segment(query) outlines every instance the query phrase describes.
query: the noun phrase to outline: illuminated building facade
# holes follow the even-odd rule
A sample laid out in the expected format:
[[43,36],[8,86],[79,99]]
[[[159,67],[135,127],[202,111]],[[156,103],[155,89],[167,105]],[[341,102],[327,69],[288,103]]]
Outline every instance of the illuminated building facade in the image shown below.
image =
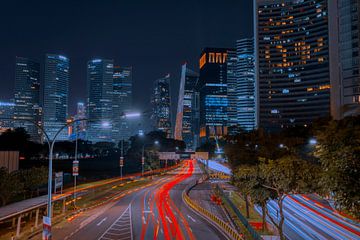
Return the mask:
[[31,137],[31,139],[36,141],[40,141],[41,137],[41,132],[39,132],[38,128],[28,121],[34,122],[39,125],[41,125],[40,89],[40,66],[39,62],[26,58],[20,57],[16,57],[15,68],[14,105],[14,119],[17,119],[14,122],[14,127],[23,127]]
[[193,108],[195,93],[195,87],[199,77],[197,73],[188,68],[186,63],[182,65],[181,74],[178,102],[176,120],[174,138],[178,140],[182,140],[186,143],[187,149],[192,150],[196,149],[194,145],[196,141],[194,138],[196,137],[195,132],[196,132],[194,124],[193,113]]
[[256,79],[258,99],[258,115],[259,126],[271,130],[275,130],[294,125],[307,125],[317,118],[330,116],[330,95],[329,52],[328,7],[328,0],[278,0],[274,1],[264,0],[254,0],[254,16],[256,63]]
[[113,81],[113,105],[112,103],[113,111],[113,139],[117,142],[123,139],[128,140],[132,134],[131,123],[130,121],[126,119],[123,115],[131,111],[132,107],[132,92],[133,94],[132,85],[132,67],[124,67],[114,66]]
[[[60,55],[52,54],[47,54],[45,60],[45,71],[44,86],[43,109],[43,120],[44,128],[50,138],[53,138],[58,130],[66,124],[67,117],[68,113],[68,104],[69,82],[69,66],[70,62],[68,58],[64,56]],[[68,138],[67,130],[63,129],[65,130],[58,135],[57,140],[67,140]]]
[[[237,55],[235,50],[230,50],[228,51],[227,62],[227,88],[228,106],[227,110],[228,116],[228,126],[230,127],[237,126],[238,124],[237,110],[238,100],[238,94],[237,89],[238,81],[236,69],[238,60]],[[229,128],[229,134],[232,134],[231,129],[233,128]],[[236,132],[237,131],[233,132],[235,134]]]
[[172,137],[171,124],[171,110],[170,87],[170,74],[167,74],[166,76],[155,81],[153,85],[153,89],[152,100],[151,99],[153,110],[152,117],[154,129],[165,132],[168,138]]
[[90,122],[88,122],[87,136],[88,140],[95,142],[112,142],[112,127],[113,123],[112,121],[113,115],[112,111],[113,91],[113,75],[114,69],[113,64],[113,60],[101,59],[94,59],[87,62],[87,90],[88,98],[87,115]]
[[255,96],[255,75],[254,52],[254,40],[250,38],[237,40],[236,47],[237,62],[236,66],[237,84],[236,83],[237,103],[237,123],[239,127],[246,131],[250,131],[256,128],[256,119]]
[[14,126],[13,121],[11,120],[13,117],[14,109],[15,105],[14,102],[2,101],[0,101],[0,134],[4,132],[9,129],[12,129]]
[[347,116],[360,114],[360,32],[360,2],[355,0],[332,0],[329,9],[330,23],[331,49],[333,58],[331,60],[331,76],[339,76],[338,87],[340,88],[334,89],[333,94],[337,97],[332,103],[332,111],[335,119],[340,119]]
[[199,65],[200,67],[200,74],[198,83],[196,88],[199,93],[200,99],[200,141],[203,142],[210,138],[218,138],[227,135],[228,117],[228,113],[227,111],[228,107],[227,84],[227,67],[228,51],[232,49],[220,48],[205,48],[201,53]]

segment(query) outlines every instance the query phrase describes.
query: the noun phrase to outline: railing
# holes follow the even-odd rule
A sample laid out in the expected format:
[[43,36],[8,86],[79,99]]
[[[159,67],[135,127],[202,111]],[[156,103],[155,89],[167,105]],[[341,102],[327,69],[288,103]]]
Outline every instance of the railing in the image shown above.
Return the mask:
[[242,240],[243,238],[236,230],[231,227],[226,223],[216,216],[204,208],[200,206],[194,201],[190,198],[188,194],[191,189],[195,187],[198,183],[204,181],[207,177],[208,176],[203,176],[205,177],[200,178],[197,182],[186,190],[184,191],[182,195],[185,203],[194,210],[213,222],[214,223],[223,231],[230,237],[235,240]]
[[228,204],[245,227],[252,237],[252,238],[256,240],[260,240],[262,239],[260,235],[253,229],[251,225],[247,220],[241,213],[237,207],[234,204],[226,195],[221,188],[217,185],[216,186],[216,191],[219,193],[223,200],[224,201]]

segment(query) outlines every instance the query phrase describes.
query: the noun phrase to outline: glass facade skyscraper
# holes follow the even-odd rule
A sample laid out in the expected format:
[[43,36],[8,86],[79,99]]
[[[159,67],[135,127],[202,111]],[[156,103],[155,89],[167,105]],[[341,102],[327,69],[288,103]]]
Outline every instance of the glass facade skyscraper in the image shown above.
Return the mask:
[[153,111],[152,112],[152,117],[154,129],[165,132],[168,138],[172,137],[171,114],[170,78],[170,74],[168,74],[164,77],[156,80],[153,85],[152,104]]
[[[230,50],[228,51],[227,62],[227,88],[228,106],[227,110],[228,116],[228,125],[229,127],[238,125],[237,109],[238,101],[238,96],[237,87],[238,83],[237,72],[236,73],[237,68],[237,64],[238,60],[237,55],[235,50]],[[232,134],[231,130],[229,128],[229,134]]]
[[132,131],[131,122],[122,116],[131,111],[132,107],[132,96],[133,92],[132,88],[133,84],[132,77],[132,67],[123,67],[115,66],[113,76],[113,105],[112,103],[113,111],[113,139],[117,142],[123,139],[128,140],[132,135]]
[[274,130],[295,125],[305,125],[311,123],[314,119],[330,116],[330,96],[329,49],[328,6],[328,0],[277,0],[273,1],[265,0],[256,0],[254,5],[255,29],[256,71],[256,80],[258,95],[259,126],[267,129]]
[[[51,54],[47,54],[45,60],[45,72],[44,85],[43,108],[43,122],[45,130],[51,139],[53,138],[58,130],[66,124],[67,117],[68,113],[68,104],[69,82],[69,66],[70,60],[66,57],[61,55]],[[67,130],[65,128],[64,131],[60,133],[57,139],[60,140],[67,140],[68,138]]]
[[31,137],[32,140],[39,141],[41,138],[41,133],[30,121],[39,125],[42,125],[41,120],[40,93],[40,66],[39,62],[26,58],[20,57],[16,57],[15,66],[15,76],[14,97],[15,105],[13,114],[15,119],[14,124],[15,127],[24,127],[25,129]]
[[195,94],[195,87],[199,77],[197,73],[188,68],[186,63],[182,65],[181,74],[178,102],[176,120],[174,138],[178,140],[182,140],[186,143],[187,149],[191,150],[195,150],[196,146],[194,146],[195,140],[195,129],[193,115],[194,117],[193,111],[194,111],[193,107]]
[[244,130],[248,131],[252,130],[256,128],[256,124],[255,91],[255,75],[254,52],[254,40],[249,38],[237,40],[236,47],[236,51],[237,59],[236,70],[237,82],[236,86],[237,100],[236,110],[237,114],[237,120],[238,126]]
[[5,131],[14,127],[14,124],[12,120],[14,112],[14,108],[15,106],[14,102],[4,101],[0,101],[0,134]]
[[95,142],[99,142],[103,141],[108,142],[113,141],[112,137],[113,115],[112,109],[113,93],[113,75],[114,71],[113,60],[101,59],[93,59],[88,62],[87,67],[87,90],[88,98],[87,115],[89,119],[87,133],[88,140]]
[[356,0],[333,0],[336,2],[337,14],[338,31],[338,36],[336,36],[338,40],[339,52],[338,54],[340,62],[341,96],[340,117],[343,117],[351,115],[356,115],[360,114],[360,40],[360,2]]
[[228,113],[227,111],[228,107],[227,84],[227,67],[228,51],[231,49],[221,48],[205,48],[202,52],[199,63],[200,71],[199,81],[196,88],[199,93],[200,99],[200,141],[203,142],[210,138],[215,138],[227,135],[228,117]]

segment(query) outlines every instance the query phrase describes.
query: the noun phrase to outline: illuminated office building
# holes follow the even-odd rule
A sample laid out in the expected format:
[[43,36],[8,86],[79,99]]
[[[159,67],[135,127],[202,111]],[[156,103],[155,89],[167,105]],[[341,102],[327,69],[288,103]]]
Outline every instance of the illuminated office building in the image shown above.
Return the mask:
[[40,66],[39,62],[26,58],[20,57],[16,57],[15,66],[15,75],[14,98],[14,116],[13,116],[16,121],[14,121],[14,127],[23,127],[31,137],[31,139],[36,141],[40,141],[41,137],[41,133],[37,127],[33,124],[43,125],[41,123],[40,90]]
[[152,104],[152,117],[154,129],[160,131],[165,132],[168,138],[172,137],[171,114],[171,110],[170,87],[170,74],[168,74],[164,77],[156,80],[153,85]]
[[7,130],[14,128],[14,124],[12,120],[11,119],[13,118],[14,108],[15,106],[14,102],[4,101],[0,101],[0,134],[6,131]]
[[339,76],[338,80],[336,83],[337,88],[333,88],[332,94],[336,97],[332,100],[332,114],[335,119],[340,119],[347,116],[356,115],[360,115],[360,19],[360,2],[355,0],[333,0],[329,6],[330,30],[330,46],[331,44],[330,52],[332,57],[330,64],[330,70],[331,76]]
[[254,53],[254,40],[249,38],[237,40],[236,47],[237,62],[236,67],[236,75],[237,81],[236,88],[237,98],[236,103],[237,123],[239,127],[246,131],[252,130],[256,128],[256,124],[255,91],[255,76]]
[[[235,50],[230,50],[228,51],[227,62],[227,89],[228,105],[227,109],[228,119],[228,123],[227,123],[230,128],[229,129],[229,134],[235,134],[236,130],[232,133],[231,129],[235,129],[238,124],[237,108],[238,102],[238,95],[237,88],[238,84],[237,71],[237,64],[238,60],[237,55]],[[235,125],[235,128],[231,128],[234,127]]]
[[87,62],[87,89],[88,99],[87,114],[89,121],[87,125],[87,139],[94,142],[109,142],[113,141],[112,136],[112,128],[113,124],[112,120],[113,116],[112,110],[113,92],[113,75],[114,69],[113,64],[113,60],[101,59],[94,59]]
[[254,0],[254,24],[256,71],[256,81],[258,116],[259,126],[271,130],[276,130],[295,125],[306,125],[318,118],[330,116],[330,97],[331,81],[329,71],[329,39],[328,0],[277,0],[273,1],[265,0]]
[[132,67],[124,67],[114,66],[113,81],[113,102],[112,106],[113,110],[113,139],[117,142],[123,139],[127,140],[131,137],[133,133],[132,131],[131,120],[124,118],[124,114],[131,112],[132,106],[132,93],[133,95],[132,86]]
[[[69,84],[69,66],[70,60],[66,57],[61,55],[51,54],[47,54],[45,60],[45,69],[43,105],[43,120],[44,128],[49,137],[53,138],[57,132],[59,130],[66,124],[68,113],[68,106]],[[58,135],[57,140],[67,140],[68,138],[67,130],[65,129]]]
[[196,137],[195,130],[193,115],[194,117],[193,108],[195,93],[195,87],[199,77],[197,73],[188,68],[186,63],[182,65],[180,83],[178,102],[176,120],[174,138],[178,140],[182,140],[186,143],[187,149],[192,150],[196,150],[194,145],[196,141],[194,138]]
[[210,138],[216,139],[223,136],[227,135],[228,117],[228,113],[227,111],[228,107],[227,84],[227,67],[228,51],[232,49],[220,48],[205,48],[202,52],[199,63],[200,71],[199,80],[196,87],[200,98],[200,141],[203,142]]

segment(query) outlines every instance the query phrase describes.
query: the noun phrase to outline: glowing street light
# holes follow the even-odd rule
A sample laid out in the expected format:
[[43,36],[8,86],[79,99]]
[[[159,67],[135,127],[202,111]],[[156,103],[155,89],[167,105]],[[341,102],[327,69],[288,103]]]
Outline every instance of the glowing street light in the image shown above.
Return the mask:
[[317,144],[317,140],[315,138],[311,138],[310,140],[309,138],[309,144],[312,145],[316,145]]

